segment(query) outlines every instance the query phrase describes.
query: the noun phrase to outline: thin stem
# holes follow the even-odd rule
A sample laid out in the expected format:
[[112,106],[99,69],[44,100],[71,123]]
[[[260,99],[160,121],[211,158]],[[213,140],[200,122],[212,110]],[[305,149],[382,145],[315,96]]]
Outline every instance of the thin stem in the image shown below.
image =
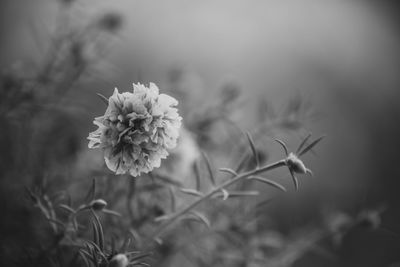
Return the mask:
[[250,176],[256,175],[285,165],[285,160],[281,160],[276,162],[257,169],[253,170],[240,174],[235,177],[231,179],[226,181],[218,186],[212,189],[212,190],[183,209],[174,214],[168,221],[157,229],[152,235],[152,239],[158,238],[164,231],[168,227],[173,223],[181,216],[212,196],[216,193],[229,186],[237,182]]

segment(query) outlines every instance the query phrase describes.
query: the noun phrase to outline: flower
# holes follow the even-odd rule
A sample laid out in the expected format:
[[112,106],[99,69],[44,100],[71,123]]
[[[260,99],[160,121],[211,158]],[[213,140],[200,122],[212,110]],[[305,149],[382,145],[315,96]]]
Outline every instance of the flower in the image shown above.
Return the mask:
[[139,83],[133,85],[133,92],[125,92],[120,94],[116,88],[113,94],[108,101],[108,106],[103,116],[95,118],[93,123],[99,127],[97,130],[89,134],[89,148],[103,148],[105,161],[108,168],[117,174],[123,174],[128,173],[135,177],[141,174],[150,172],[153,168],[160,167],[161,159],[165,159],[169,154],[167,150],[175,147],[176,145],[182,118],[179,116],[178,111],[175,107],[179,103],[176,99],[165,94],[159,94],[159,89],[154,83],[150,83],[149,88]]

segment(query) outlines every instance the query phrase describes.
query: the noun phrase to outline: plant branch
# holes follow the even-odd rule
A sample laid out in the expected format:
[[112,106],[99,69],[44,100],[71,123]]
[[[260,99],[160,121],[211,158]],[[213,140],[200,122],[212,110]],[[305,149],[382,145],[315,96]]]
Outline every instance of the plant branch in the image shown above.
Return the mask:
[[186,213],[204,201],[208,199],[223,189],[244,179],[248,177],[256,175],[276,168],[281,167],[286,165],[285,159],[283,159],[271,164],[237,175],[231,179],[226,181],[214,188],[209,192],[189,205],[185,208],[177,212],[170,217],[167,222],[160,226],[151,236],[153,240],[158,238],[165,230],[168,227],[174,223],[178,218]]

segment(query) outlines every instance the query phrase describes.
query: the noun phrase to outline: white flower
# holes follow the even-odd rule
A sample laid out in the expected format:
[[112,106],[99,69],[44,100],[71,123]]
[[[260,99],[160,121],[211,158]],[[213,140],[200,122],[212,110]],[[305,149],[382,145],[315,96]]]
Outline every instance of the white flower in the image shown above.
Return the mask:
[[175,107],[178,103],[176,99],[165,94],[159,94],[159,89],[154,83],[150,83],[149,88],[139,83],[133,85],[133,92],[125,92],[120,94],[117,88],[109,99],[108,104],[108,108],[103,116],[95,118],[93,123],[99,127],[97,130],[89,134],[89,148],[102,148],[104,151],[104,156],[107,167],[117,174],[129,173],[135,177],[143,173],[147,173],[156,167],[159,167],[162,159],[166,158],[168,154],[167,150],[175,147],[179,133],[182,118],[179,116],[178,111]]

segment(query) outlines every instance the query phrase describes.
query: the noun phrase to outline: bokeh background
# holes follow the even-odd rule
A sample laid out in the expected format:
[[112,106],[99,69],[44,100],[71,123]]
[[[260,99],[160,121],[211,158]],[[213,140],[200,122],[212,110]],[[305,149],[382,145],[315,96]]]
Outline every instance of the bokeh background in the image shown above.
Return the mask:
[[[24,204],[23,187],[43,183],[43,177],[48,177],[46,182],[57,189],[78,187],[90,184],[94,171],[103,167],[101,151],[88,151],[86,137],[94,129],[93,118],[102,114],[104,107],[95,93],[101,93],[108,97],[116,86],[122,91],[130,90],[133,82],[155,82],[161,90],[178,98],[187,131],[195,138],[182,145],[194,159],[197,155],[190,146],[200,147],[213,155],[216,167],[233,162],[229,155],[240,152],[225,139],[238,138],[238,132],[261,128],[263,119],[272,121],[267,130],[259,132],[256,143],[270,158],[280,159],[282,151],[271,140],[275,137],[285,140],[293,150],[308,132],[328,135],[304,161],[314,172],[314,178],[301,177],[301,190],[280,196],[265,211],[275,230],[286,236],[312,229],[328,210],[345,212],[354,216],[365,210],[379,210],[379,228],[355,230],[346,237],[341,247],[328,253],[306,252],[292,262],[275,263],[278,266],[400,266],[400,197],[398,193],[400,172],[397,164],[400,145],[400,75],[399,5],[386,1],[335,1],[331,0],[263,1],[188,1],[178,0],[158,1],[120,0],[110,1],[74,0],[45,0],[35,1],[7,0],[0,3],[0,60],[2,75],[0,146],[1,204],[2,213],[0,237],[2,256],[8,264],[23,251],[22,247],[32,245],[36,237],[41,235],[40,218]],[[196,261],[178,258],[160,263],[156,266],[199,266]],[[224,113],[230,126],[214,118],[207,110]],[[283,185],[292,186],[288,175],[281,177]],[[274,121],[275,116],[284,116],[283,123]],[[232,97],[236,103],[224,109]],[[208,266],[229,266],[219,262]]]

